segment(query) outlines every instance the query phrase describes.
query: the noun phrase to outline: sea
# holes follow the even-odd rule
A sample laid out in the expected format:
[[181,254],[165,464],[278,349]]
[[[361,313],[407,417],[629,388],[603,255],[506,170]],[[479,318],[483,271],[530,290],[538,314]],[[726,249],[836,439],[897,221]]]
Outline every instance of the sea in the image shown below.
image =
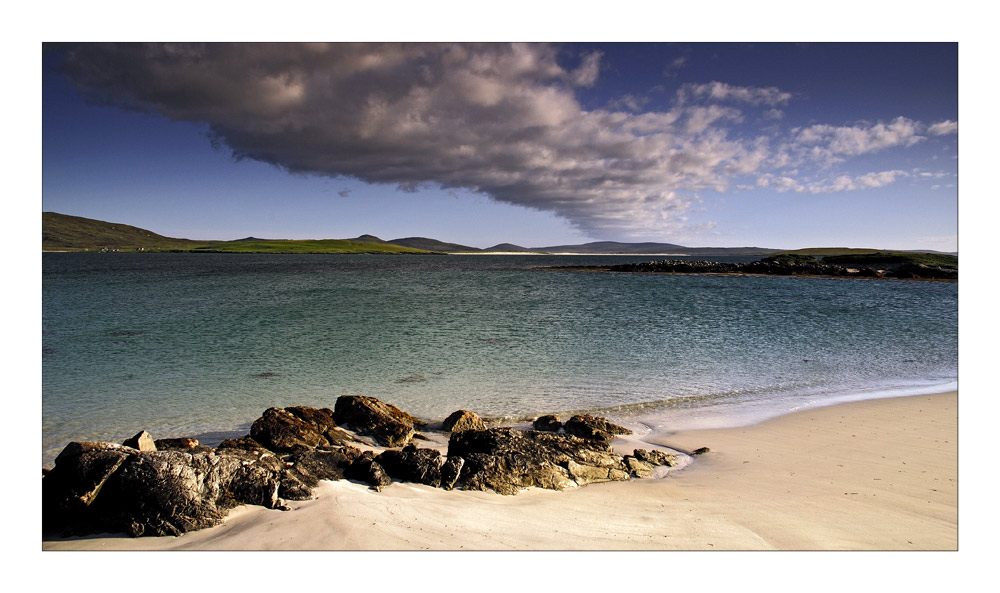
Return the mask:
[[[484,417],[523,423],[540,414],[596,413],[640,429],[663,431],[744,425],[800,409],[842,401],[957,389],[958,371],[958,283],[894,280],[603,273],[545,269],[550,266],[597,265],[651,261],[664,256],[536,255],[272,255],[157,253],[44,253],[42,263],[42,463],[48,467],[67,442],[89,440],[120,442],[144,429],[157,438],[192,436],[209,445],[248,433],[249,426],[267,407],[301,405],[332,408],[340,394],[373,395],[429,422],[439,422],[457,409],[469,409]],[[717,261],[753,261],[755,257],[720,257]]]

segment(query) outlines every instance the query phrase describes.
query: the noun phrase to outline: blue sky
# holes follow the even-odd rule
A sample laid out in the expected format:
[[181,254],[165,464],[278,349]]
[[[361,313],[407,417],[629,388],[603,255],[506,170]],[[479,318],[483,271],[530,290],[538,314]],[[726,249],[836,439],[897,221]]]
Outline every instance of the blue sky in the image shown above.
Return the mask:
[[958,45],[953,43],[587,43],[533,44],[280,45],[60,46],[42,54],[42,209],[130,224],[170,236],[201,239],[270,238],[347,238],[370,232],[385,239],[420,235],[484,248],[502,242],[539,246],[596,240],[661,241],[692,246],[757,246],[783,248],[826,246],[958,250]]

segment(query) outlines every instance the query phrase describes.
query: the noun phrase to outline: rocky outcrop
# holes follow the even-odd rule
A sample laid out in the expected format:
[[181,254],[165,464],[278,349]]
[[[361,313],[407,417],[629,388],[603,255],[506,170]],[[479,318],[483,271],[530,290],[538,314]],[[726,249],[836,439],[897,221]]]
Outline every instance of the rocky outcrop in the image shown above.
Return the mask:
[[462,488],[474,490],[493,490],[501,494],[515,494],[522,489],[532,486],[558,490],[593,482],[629,479],[629,474],[621,456],[614,453],[606,442],[582,439],[574,436],[536,431],[522,431],[506,427],[453,433],[449,442],[448,457],[461,457],[464,461],[458,481]]
[[563,426],[564,432],[586,439],[610,440],[616,435],[625,435],[632,434],[632,431],[624,427],[608,422],[605,418],[588,415],[575,415],[568,420]]
[[607,441],[612,435],[628,433],[627,429],[591,416],[574,416],[565,428],[588,436],[506,428],[473,428],[483,421],[472,412],[456,412],[446,458],[438,449],[422,449],[410,443],[401,450],[365,451],[344,441],[354,438],[334,425],[341,421],[389,446],[413,437],[412,417],[371,397],[346,396],[338,400],[336,410],[302,407],[270,408],[251,426],[251,435],[225,441],[213,450],[190,438],[153,440],[144,430],[125,443],[71,442],[57,457],[54,469],[43,471],[43,529],[44,533],[79,534],[98,532],[123,532],[134,536],[174,535],[218,524],[232,507],[247,504],[285,510],[285,500],[308,500],[321,480],[358,480],[379,491],[395,480],[447,489],[490,490],[509,495],[529,487],[560,489],[591,483],[653,476],[656,465],[672,465],[676,458],[668,452],[637,449],[625,458],[615,453]]
[[369,396],[347,395],[338,398],[334,410],[334,417],[337,424],[346,426],[359,434],[371,436],[382,446],[391,447],[399,447],[407,444],[414,434],[414,419],[408,414],[391,405]]
[[467,410],[459,410],[449,415],[442,424],[444,431],[455,432],[459,432],[467,430],[485,430],[486,426],[483,420],[475,413]]

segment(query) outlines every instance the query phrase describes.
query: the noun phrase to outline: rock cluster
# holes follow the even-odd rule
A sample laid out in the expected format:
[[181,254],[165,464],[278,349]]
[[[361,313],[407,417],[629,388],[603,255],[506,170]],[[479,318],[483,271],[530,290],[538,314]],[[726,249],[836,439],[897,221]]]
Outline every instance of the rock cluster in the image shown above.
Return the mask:
[[861,278],[892,278],[957,280],[957,270],[912,263],[877,267],[861,266],[853,267],[823,263],[816,258],[798,259],[765,258],[761,260],[747,263],[728,263],[708,261],[665,260],[640,263],[614,265],[602,269],[614,272],[644,273],[713,274],[741,274],[799,276],[819,276]]
[[[410,444],[416,421],[406,413],[373,397],[341,396],[333,409],[303,407],[269,408],[251,426],[250,435],[225,441],[213,450],[190,438],[153,440],[144,430],[124,443],[72,442],[56,458],[55,468],[43,472],[43,530],[48,533],[79,534],[98,532],[123,532],[133,536],[178,534],[219,524],[232,507],[248,504],[286,510],[285,500],[307,500],[320,480],[356,479],[379,491],[395,480],[448,489],[491,490],[512,495],[527,487],[559,489],[591,483],[653,476],[655,466],[674,465],[674,454],[637,449],[633,455],[621,456],[614,452],[607,440],[629,430],[592,416],[574,416],[562,426],[554,416],[535,421],[549,430],[518,430],[508,427],[487,428],[476,414],[460,409],[444,423],[451,434],[446,453]],[[337,426],[345,426],[390,448],[381,452],[364,449],[370,446]]]

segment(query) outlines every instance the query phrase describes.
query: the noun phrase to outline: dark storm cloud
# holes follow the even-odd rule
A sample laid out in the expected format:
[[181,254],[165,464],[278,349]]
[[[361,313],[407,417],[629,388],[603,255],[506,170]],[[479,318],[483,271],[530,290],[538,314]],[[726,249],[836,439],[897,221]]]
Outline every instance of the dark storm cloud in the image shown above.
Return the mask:
[[84,94],[124,107],[159,113],[176,120],[206,122],[216,142],[228,146],[235,156],[271,163],[292,172],[351,177],[413,191],[423,187],[463,188],[487,194],[498,201],[556,213],[590,234],[664,232],[681,225],[692,194],[705,189],[725,189],[732,176],[757,172],[773,156],[764,138],[729,139],[725,126],[742,121],[741,111],[731,104],[772,107],[785,104],[791,96],[775,88],[758,89],[717,83],[685,86],[671,111],[638,113],[582,109],[575,97],[576,88],[598,82],[601,54],[572,55],[551,45],[359,44],[160,44],[152,45],[82,45],[67,52],[65,71]]

